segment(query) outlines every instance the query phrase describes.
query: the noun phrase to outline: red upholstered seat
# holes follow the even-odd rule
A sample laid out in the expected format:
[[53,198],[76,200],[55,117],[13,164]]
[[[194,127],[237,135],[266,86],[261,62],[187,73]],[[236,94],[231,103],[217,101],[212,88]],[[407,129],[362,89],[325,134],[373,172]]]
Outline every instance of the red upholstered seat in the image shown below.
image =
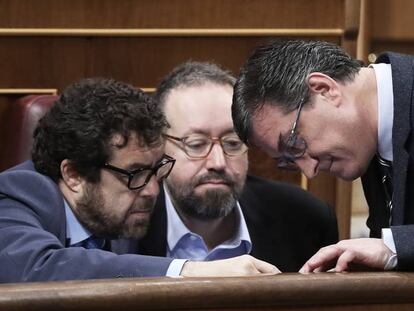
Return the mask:
[[7,169],[30,158],[32,143],[32,134],[39,120],[53,104],[59,96],[53,95],[29,95],[21,98],[13,104],[8,114],[6,122],[1,126],[4,126],[2,144],[0,156],[0,171]]

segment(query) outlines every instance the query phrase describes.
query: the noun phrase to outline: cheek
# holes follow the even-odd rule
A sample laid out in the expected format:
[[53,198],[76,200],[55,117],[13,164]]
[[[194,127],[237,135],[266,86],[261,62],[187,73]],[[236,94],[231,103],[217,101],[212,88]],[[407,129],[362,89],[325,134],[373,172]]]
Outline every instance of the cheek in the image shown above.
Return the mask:
[[229,158],[227,162],[227,169],[229,173],[235,176],[239,176],[243,177],[247,174],[248,166],[248,159],[247,154],[238,157],[230,158]]
[[127,191],[113,191],[109,190],[103,192],[103,199],[105,207],[107,213],[117,218],[119,217],[123,217],[126,212],[130,209],[133,204],[135,197],[134,193],[131,191],[125,192]]
[[202,164],[202,160],[198,161],[199,160],[190,160],[186,157],[187,158],[178,158],[177,156],[175,165],[168,178],[171,181],[179,181],[181,182],[190,180],[199,174],[202,169],[203,165]]

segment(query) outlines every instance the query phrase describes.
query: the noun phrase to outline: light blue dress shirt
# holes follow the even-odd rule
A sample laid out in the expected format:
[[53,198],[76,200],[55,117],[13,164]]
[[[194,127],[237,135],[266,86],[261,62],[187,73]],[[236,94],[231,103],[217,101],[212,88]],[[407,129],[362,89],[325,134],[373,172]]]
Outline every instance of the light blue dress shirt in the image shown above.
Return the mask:
[[77,219],[72,210],[69,206],[66,200],[64,200],[65,211],[66,217],[66,238],[70,246],[82,241],[88,238],[92,235],[87,229],[83,227]]
[[167,190],[167,186],[164,184],[165,199],[167,216],[167,256],[173,258],[180,259],[184,258],[192,260],[207,261],[229,258],[250,253],[252,246],[250,237],[245,220],[238,202],[235,210],[238,223],[237,231],[235,235],[230,239],[217,246],[213,249],[209,251],[202,237],[190,231],[182,221],[174,208],[170,197]]

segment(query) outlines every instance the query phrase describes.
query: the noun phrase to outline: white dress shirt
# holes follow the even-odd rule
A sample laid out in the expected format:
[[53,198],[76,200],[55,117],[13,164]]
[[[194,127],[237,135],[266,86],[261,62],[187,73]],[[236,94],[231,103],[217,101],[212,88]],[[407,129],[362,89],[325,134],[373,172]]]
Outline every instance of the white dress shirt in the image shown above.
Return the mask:
[[[378,107],[378,153],[383,159],[393,162],[393,157],[392,132],[393,124],[394,107],[393,94],[392,73],[390,64],[373,64],[369,66],[374,69],[376,77],[377,85]],[[396,248],[391,229],[389,228],[382,228],[382,238],[384,243],[394,254],[388,261],[384,269],[389,270],[395,268],[397,264]]]

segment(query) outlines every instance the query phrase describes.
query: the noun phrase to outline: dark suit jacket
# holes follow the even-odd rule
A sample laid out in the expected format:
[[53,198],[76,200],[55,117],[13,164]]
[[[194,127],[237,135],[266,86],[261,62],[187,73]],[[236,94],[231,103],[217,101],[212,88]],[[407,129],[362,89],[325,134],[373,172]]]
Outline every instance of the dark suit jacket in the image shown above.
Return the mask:
[[[414,72],[414,57],[395,53],[385,53],[379,56],[377,63],[391,63],[394,100],[394,114],[392,138],[393,144],[393,205],[391,227],[396,247],[398,259],[398,268],[402,270],[414,270],[414,169],[414,139],[413,130],[414,124],[413,115],[414,99],[413,94]],[[362,179],[365,194],[369,207],[369,216],[367,224],[371,231],[371,237],[380,237],[382,228],[389,227],[390,212],[386,205],[385,194],[380,181],[381,179],[377,160],[374,158]]]
[[[251,255],[276,265],[281,271],[288,272],[298,271],[307,260],[322,247],[337,242],[338,236],[336,220],[331,208],[314,197],[309,193],[295,186],[277,182],[272,182],[248,175],[245,188],[239,202],[244,215],[252,243],[252,250]],[[158,198],[147,236],[139,242],[139,253],[144,254],[162,256],[166,256],[167,240],[166,242],[167,226],[164,192],[161,191],[162,195]]]
[[55,183],[49,178],[35,171],[32,162],[28,161],[0,174],[0,282],[12,282],[106,278],[148,276],[164,276],[172,259],[127,254],[119,255],[109,251],[99,250],[86,250],[80,247],[70,248],[65,248],[66,232],[66,221],[63,197],[61,192]]

